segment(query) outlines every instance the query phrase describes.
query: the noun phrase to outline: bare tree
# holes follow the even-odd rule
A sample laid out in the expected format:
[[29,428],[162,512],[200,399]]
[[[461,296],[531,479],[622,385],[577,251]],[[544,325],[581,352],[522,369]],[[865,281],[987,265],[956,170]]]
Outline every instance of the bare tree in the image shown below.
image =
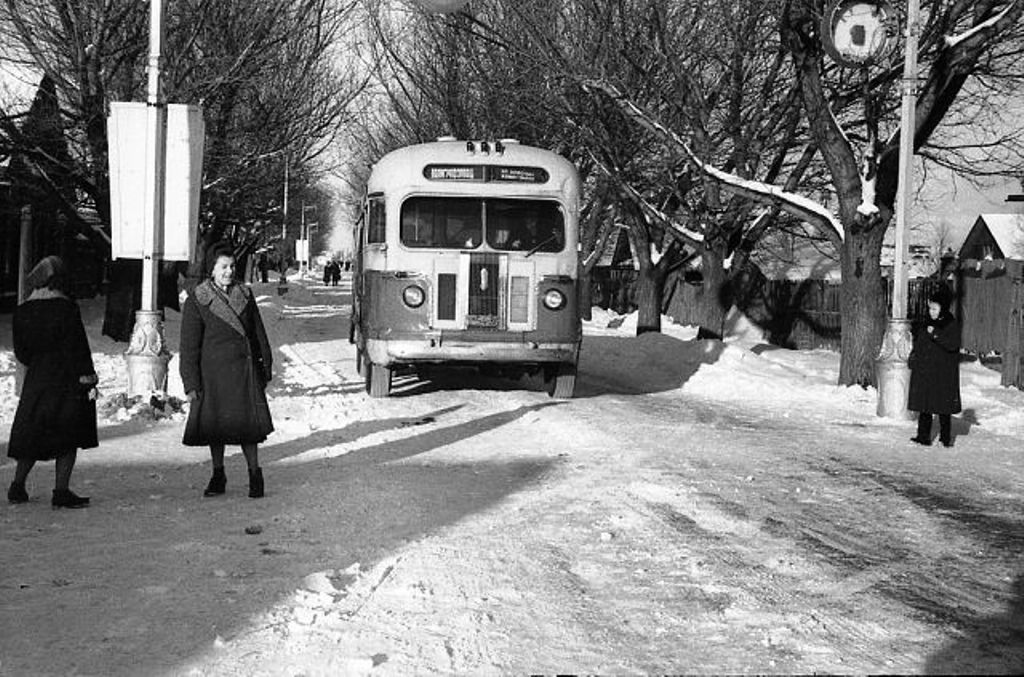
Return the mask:
[[[807,194],[807,186],[791,185],[779,186],[769,180],[753,181],[701,151],[699,137],[681,133],[659,122],[656,115],[614,88],[603,86],[639,124],[655,129],[695,167],[729,193],[782,209],[823,233],[839,250],[843,282],[841,384],[874,385],[874,364],[885,323],[884,293],[879,259],[884,235],[892,216],[896,187],[896,159],[899,141],[895,99],[888,95],[901,74],[897,62],[859,79],[825,60],[818,30],[823,2],[816,0],[792,0],[782,5],[781,37],[795,67],[793,81],[801,98],[811,144],[821,155],[829,175],[828,193]],[[921,58],[927,74],[918,98],[915,145],[918,149],[927,142],[950,111],[961,111],[954,105],[972,75],[984,71],[987,78],[1014,81],[1019,75],[1022,0],[944,2],[937,0],[929,5],[930,12],[922,42]],[[887,125],[895,131],[883,138],[880,126]],[[932,149],[939,154],[949,148]]]
[[[339,43],[346,41],[352,4],[330,0],[184,0],[169,6],[164,69],[168,101],[202,103],[207,123],[207,151],[204,164],[203,209],[206,239],[222,237],[229,226],[264,229],[279,206],[282,170],[287,162],[297,183],[312,185],[325,170],[321,161],[346,117],[348,106],[363,82],[341,67]],[[24,64],[52,79],[64,120],[70,159],[67,171],[80,199],[94,205],[103,220],[109,221],[106,136],[107,103],[116,100],[141,100],[144,95],[149,8],[133,0],[69,3],[62,0],[4,0],[0,8],[0,57]],[[38,149],[15,145],[14,152],[30,155]],[[117,338],[128,338],[113,326],[108,333]]]

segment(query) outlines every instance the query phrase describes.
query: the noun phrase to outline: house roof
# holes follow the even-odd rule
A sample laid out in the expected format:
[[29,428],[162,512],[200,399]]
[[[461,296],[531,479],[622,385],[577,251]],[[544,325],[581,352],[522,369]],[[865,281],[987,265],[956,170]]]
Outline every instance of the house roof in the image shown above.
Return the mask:
[[990,235],[1004,258],[1020,260],[1024,259],[1024,214],[980,214],[968,233],[961,248],[961,257],[965,257],[965,251],[976,243],[979,238],[983,236],[982,228],[987,229]]
[[977,229],[983,227],[987,229],[1003,254],[1003,258],[1020,260],[1024,259],[1024,214],[1012,213],[991,213],[980,215],[965,239],[961,251],[975,240]]
[[607,240],[603,251],[598,261],[595,265],[598,267],[627,266],[631,266],[635,258],[632,253],[632,244],[629,239],[625,229],[616,227]]

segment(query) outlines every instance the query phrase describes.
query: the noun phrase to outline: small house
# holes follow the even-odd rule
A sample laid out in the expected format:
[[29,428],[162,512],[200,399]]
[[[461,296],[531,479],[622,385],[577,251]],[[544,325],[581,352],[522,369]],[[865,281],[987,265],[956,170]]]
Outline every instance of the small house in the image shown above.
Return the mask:
[[960,261],[972,260],[979,261],[1024,260],[1024,214],[980,214],[966,237],[959,251]]

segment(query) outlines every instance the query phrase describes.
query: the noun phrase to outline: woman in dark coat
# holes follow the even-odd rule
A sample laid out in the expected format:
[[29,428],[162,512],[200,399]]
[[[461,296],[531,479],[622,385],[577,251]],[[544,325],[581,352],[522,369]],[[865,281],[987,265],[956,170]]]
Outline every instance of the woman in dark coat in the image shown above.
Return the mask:
[[911,439],[918,444],[931,445],[932,414],[938,414],[940,425],[940,440],[945,447],[952,447],[951,424],[951,415],[961,411],[961,403],[959,383],[959,357],[961,342],[960,325],[952,315],[949,308],[951,296],[943,287],[930,294],[928,301],[928,318],[915,332],[910,361],[911,374],[909,388],[908,409],[919,412],[917,435]]
[[55,460],[56,478],[51,503],[54,508],[80,508],[88,506],[89,498],[79,496],[70,490],[69,485],[78,450],[98,447],[95,400],[97,379],[88,342],[78,307],[65,293],[66,277],[63,261],[55,255],[41,260],[29,274],[27,281],[31,292],[27,300],[16,308],[13,318],[13,342],[16,358],[27,367],[22,389],[10,435],[8,455],[17,461],[15,477],[7,493],[10,503],[23,503],[29,500],[25,484],[29,473],[37,461]]
[[183,439],[185,445],[210,447],[213,472],[203,496],[224,494],[226,486],[224,464],[225,444],[240,444],[248,466],[250,498],[258,498],[264,496],[264,480],[258,461],[257,447],[274,430],[265,393],[266,384],[271,380],[272,354],[256,302],[249,288],[237,283],[234,278],[235,261],[231,249],[217,248],[211,257],[210,277],[197,285],[184,304],[182,315],[180,354],[180,372],[186,394],[191,404]]

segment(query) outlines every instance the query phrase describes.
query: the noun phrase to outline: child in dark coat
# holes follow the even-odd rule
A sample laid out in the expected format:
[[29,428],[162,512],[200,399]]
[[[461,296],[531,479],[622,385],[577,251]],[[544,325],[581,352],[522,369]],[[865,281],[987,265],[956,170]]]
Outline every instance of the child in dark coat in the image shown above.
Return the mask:
[[940,426],[939,438],[944,446],[949,447],[953,444],[951,433],[951,415],[961,411],[961,403],[959,383],[959,355],[961,343],[960,325],[950,311],[951,296],[945,288],[939,288],[928,297],[928,318],[915,332],[913,346],[909,361],[911,370],[908,400],[908,410],[919,412],[917,435],[910,440],[921,445],[931,445],[932,414],[938,414]]

